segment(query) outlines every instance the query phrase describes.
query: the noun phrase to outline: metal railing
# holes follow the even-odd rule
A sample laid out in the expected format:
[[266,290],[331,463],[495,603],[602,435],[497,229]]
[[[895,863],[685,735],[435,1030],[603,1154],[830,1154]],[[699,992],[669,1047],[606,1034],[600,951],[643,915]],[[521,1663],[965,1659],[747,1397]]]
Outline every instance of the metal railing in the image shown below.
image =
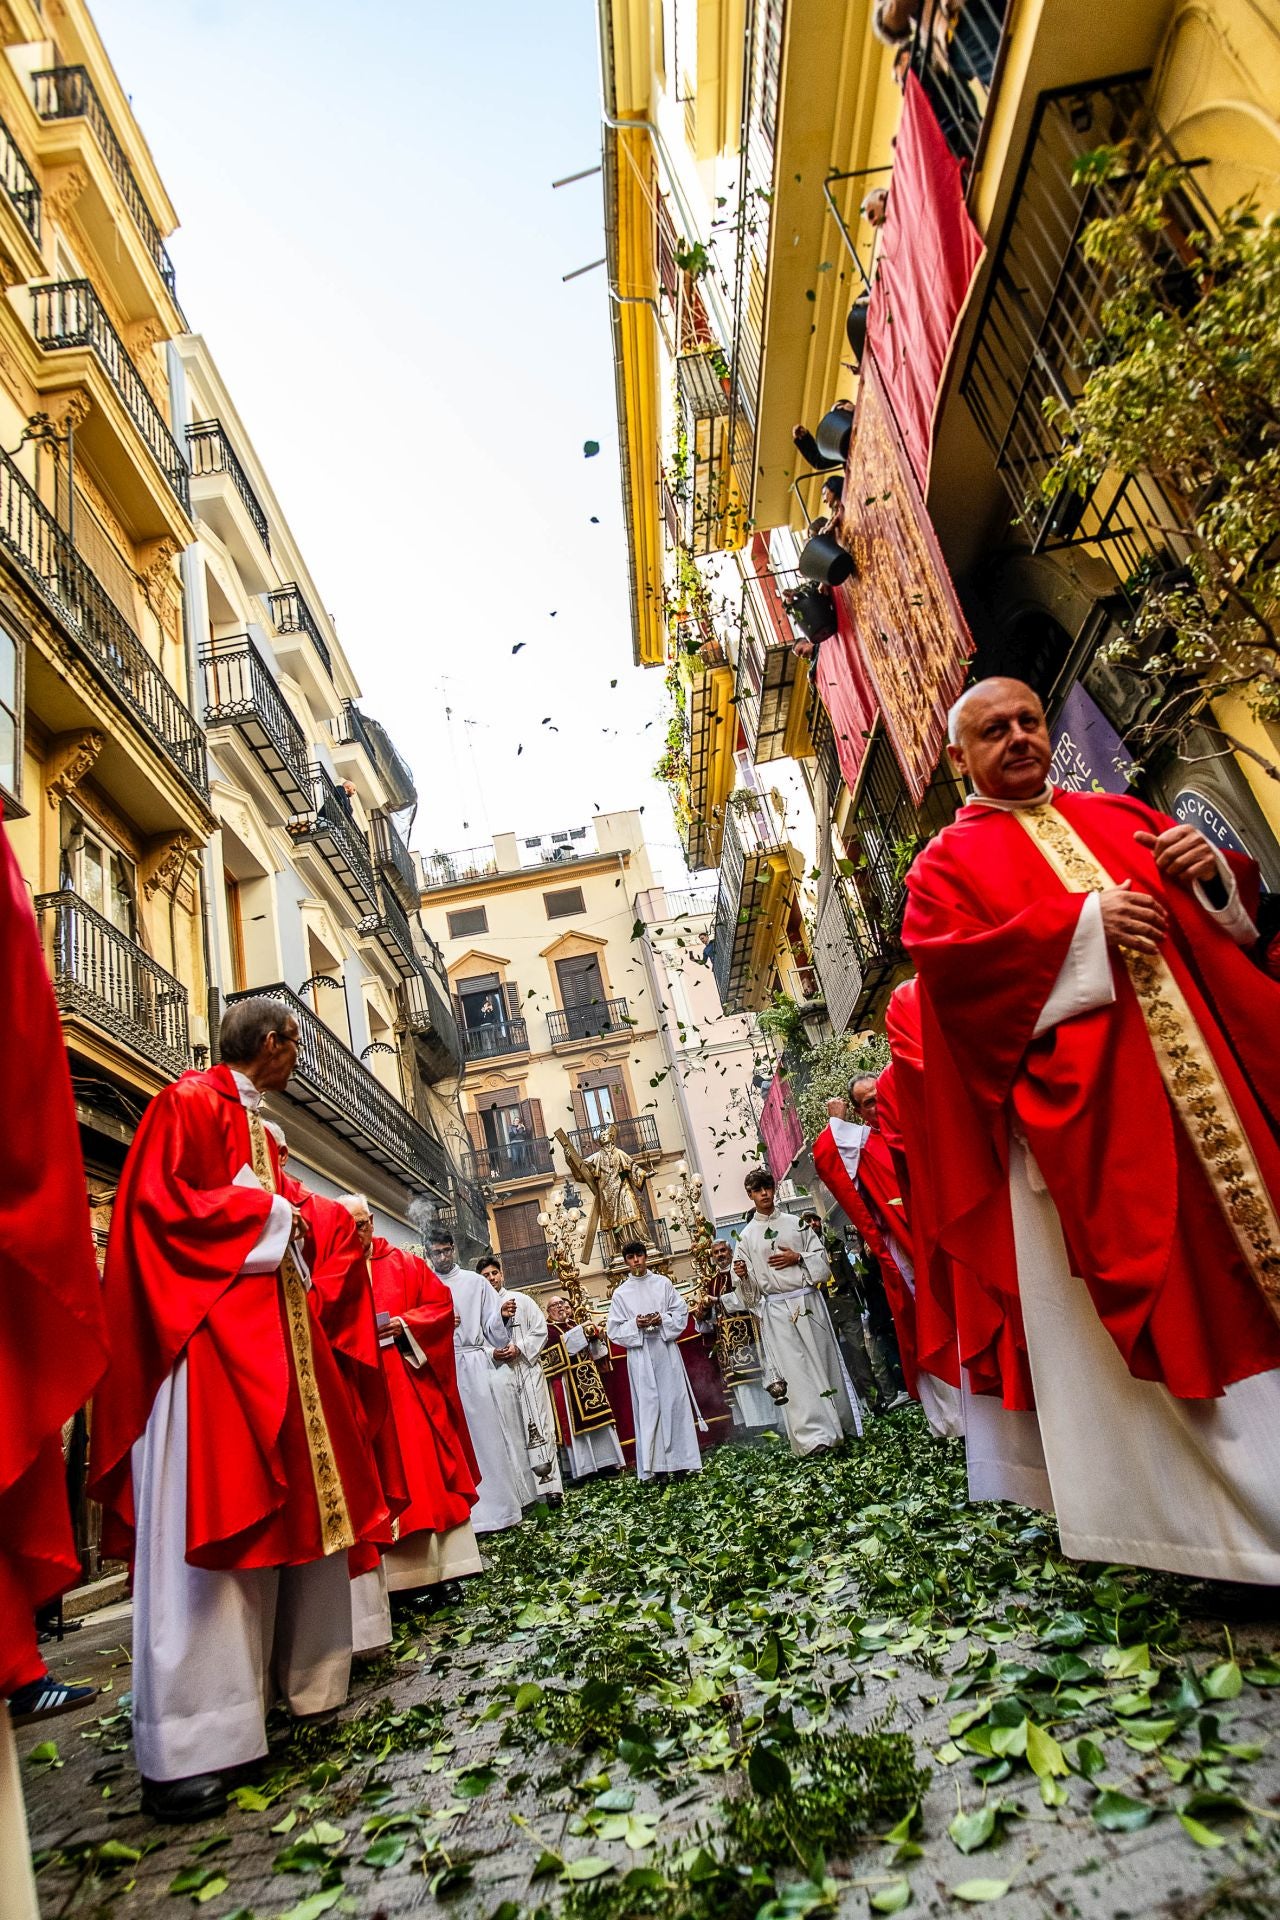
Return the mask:
[[717,894],[714,886],[701,888],[666,890],[665,896],[668,919],[714,914]]
[[265,512],[219,420],[213,419],[194,422],[187,426],[185,432],[192,475],[196,477],[224,473],[228,475],[257,532],[265,550],[270,553],[269,523]]
[[465,1054],[468,1061],[481,1060],[529,1050],[527,1023],[521,1016],[506,1016],[492,1023],[486,1022],[473,1027],[463,1025],[461,1029]]
[[359,929],[362,935],[376,938],[403,978],[407,979],[422,972],[422,961],[417,949],[409,919],[395,894],[383,883],[379,890],[379,905],[377,911],[364,916]]
[[431,1080],[454,1077],[461,1073],[463,1064],[462,1038],[454,1010],[447,993],[430,970],[420,967],[405,977],[401,984],[405,1022],[418,1046],[419,1055]]
[[380,906],[368,840],[355,820],[350,799],[318,762],[310,766],[311,808],[289,825],[295,839],[314,843],[347,891],[367,916],[377,916]]
[[547,1016],[548,1031],[552,1047],[618,1032],[625,1032],[636,1024],[629,1015],[627,999],[620,997],[598,1001],[587,1005],[548,1010]]
[[389,813],[378,811],[372,815],[372,835],[375,857],[386,878],[396,889],[403,905],[412,910],[417,907],[420,895],[416,865],[409,849]]
[[41,235],[41,191],[30,166],[6,123],[0,118],[0,184],[22,223],[38,247]]
[[762,764],[785,755],[792,702],[799,682],[802,697],[807,678],[803,664],[790,650],[798,636],[782,599],[782,594],[803,588],[806,583],[798,571],[780,571],[768,575],[744,577],[735,697],[736,708],[754,761]]
[[522,1140],[493,1144],[468,1152],[464,1171],[468,1178],[484,1182],[499,1182],[550,1177],[554,1172],[552,1142],[547,1137],[531,1135]]
[[451,1168],[441,1142],[430,1133],[286,984],[274,983],[227,995],[228,1004],[261,995],[285,1002],[299,1027],[298,1063],[288,1091],[291,1098],[309,1107],[333,1129],[370,1156],[405,1177],[409,1185],[447,1194]]
[[138,231],[166,287],[173,294],[176,288],[175,270],[156,223],[147,206],[127,158],[85,66],[62,66],[33,73],[35,110],[40,118],[47,121],[84,117],[89,124]]
[[649,1250],[664,1256],[672,1253],[668,1223],[663,1219],[642,1223],[633,1229],[600,1229],[597,1237],[600,1261],[606,1267],[621,1262],[623,1245],[634,1239],[644,1239]]
[[89,661],[121,697],[149,737],[197,793],[207,797],[206,743],[203,731],[53,517],[7,454],[0,450],[0,543]]
[[72,279],[32,287],[33,331],[40,346],[47,351],[89,347],[106,373],[166,481],[185,511],[190,514],[189,468],[150,391],[111,322],[90,280]]
[[740,790],[732,796],[726,812],[713,944],[713,973],[725,1012],[740,1011],[740,996],[750,984],[748,976],[750,958],[756,935],[761,874],[767,870],[769,856],[786,852],[788,842],[787,827],[772,803],[762,795]]
[[295,814],[307,812],[312,802],[308,742],[288,706],[270,670],[248,634],[206,641],[198,651],[206,726],[234,725],[244,733],[250,746]]
[[494,848],[489,845],[450,852],[437,852],[421,856],[424,884],[428,888],[447,887],[495,874],[498,870]]
[[896,946],[906,895],[906,875],[916,854],[929,838],[954,818],[961,796],[955,779],[944,768],[936,771],[922,803],[918,807],[906,786],[887,733],[879,727],[868,748],[853,819],[860,851],[854,865],[870,923],[890,946]]
[[925,0],[918,13],[910,51],[910,64],[933,108],[948,146],[959,160],[972,162],[977,155],[988,105],[1002,61],[1008,0],[965,0],[962,7],[944,6],[943,0]]
[[56,999],[61,1011],[81,1015],[113,1038],[123,1042],[175,1077],[190,1065],[187,988],[74,892],[67,890],[36,897],[35,906],[45,932]]
[[521,1289],[532,1285],[547,1284],[553,1277],[548,1267],[549,1248],[544,1244],[496,1249],[501,1262],[504,1281],[510,1287]]
[[302,633],[309,637],[330,678],[333,674],[331,654],[326,641],[299,588],[295,583],[289,583],[270,593],[268,597],[273,621],[279,634]]
[[601,1145],[600,1134],[610,1125],[614,1128],[617,1147],[631,1156],[659,1155],[661,1151],[656,1120],[652,1115],[636,1116],[621,1116],[599,1127],[573,1130],[568,1136],[576,1152],[584,1157],[597,1151]]
[[473,1266],[475,1257],[491,1245],[487,1208],[482,1191],[475,1183],[465,1180],[458,1172],[451,1170],[449,1183],[450,1199],[448,1204],[437,1209],[434,1218],[436,1223],[448,1227],[454,1232],[458,1247],[460,1264]]
[[362,713],[352,700],[346,699],[338,716],[329,721],[329,731],[336,745],[357,745],[362,747],[371,764],[377,766],[377,758],[374,740]]

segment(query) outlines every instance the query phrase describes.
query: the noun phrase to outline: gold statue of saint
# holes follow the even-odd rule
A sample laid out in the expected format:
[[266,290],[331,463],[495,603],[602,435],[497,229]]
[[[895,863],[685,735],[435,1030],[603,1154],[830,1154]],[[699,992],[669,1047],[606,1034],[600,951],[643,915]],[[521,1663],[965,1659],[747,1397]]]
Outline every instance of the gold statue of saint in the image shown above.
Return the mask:
[[592,1193],[592,1209],[583,1244],[589,1248],[596,1225],[616,1234],[619,1242],[631,1236],[648,1242],[649,1235],[638,1196],[648,1177],[646,1168],[616,1145],[616,1127],[609,1123],[598,1131],[598,1150],[585,1157],[578,1155],[562,1128],[555,1135],[563,1151],[570,1174]]

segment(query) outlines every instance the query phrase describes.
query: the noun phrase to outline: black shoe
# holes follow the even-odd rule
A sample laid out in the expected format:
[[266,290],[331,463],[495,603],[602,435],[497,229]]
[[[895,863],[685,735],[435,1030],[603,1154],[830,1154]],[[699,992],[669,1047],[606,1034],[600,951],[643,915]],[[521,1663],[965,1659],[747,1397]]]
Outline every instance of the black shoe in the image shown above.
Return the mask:
[[220,1774],[202,1774],[172,1781],[142,1780],[142,1809],[155,1819],[165,1824],[186,1824],[220,1816],[226,1809],[228,1796],[225,1782]]
[[29,1724],[68,1712],[86,1704],[98,1695],[98,1687],[90,1685],[68,1685],[55,1681],[47,1674],[42,1678],[18,1690],[9,1699],[10,1718],[14,1726]]

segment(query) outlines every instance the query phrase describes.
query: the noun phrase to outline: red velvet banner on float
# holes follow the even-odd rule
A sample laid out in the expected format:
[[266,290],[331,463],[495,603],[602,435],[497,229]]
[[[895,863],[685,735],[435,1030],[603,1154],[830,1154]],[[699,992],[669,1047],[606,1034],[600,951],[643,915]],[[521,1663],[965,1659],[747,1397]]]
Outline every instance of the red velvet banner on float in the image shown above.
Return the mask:
[[875,278],[868,315],[868,348],[880,372],[920,491],[927,493],[935,408],[956,328],[984,247],[965,205],[961,171],[916,75],[908,72],[901,120],[896,140],[886,219],[879,237]]
[[[921,804],[945,742],[946,712],[962,690],[973,643],[932,526],[908,464],[874,364],[864,363],[847,463],[839,537],[856,562],[856,573],[836,590],[905,780],[916,804]],[[852,674],[846,697],[861,698]],[[841,672],[839,653],[829,671]]]
[[774,1076],[763,1104],[759,1126],[765,1146],[769,1169],[776,1181],[782,1181],[805,1143],[789,1080],[779,1072]]

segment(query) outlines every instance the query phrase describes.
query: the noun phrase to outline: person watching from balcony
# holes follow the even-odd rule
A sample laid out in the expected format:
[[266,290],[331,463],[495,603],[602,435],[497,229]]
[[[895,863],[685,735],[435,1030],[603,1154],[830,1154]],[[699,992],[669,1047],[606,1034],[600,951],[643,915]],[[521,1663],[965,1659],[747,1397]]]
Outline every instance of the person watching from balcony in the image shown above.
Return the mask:
[[164,1821],[187,1821],[217,1815],[226,1803],[225,1773],[266,1754],[265,1712],[278,1691],[298,1719],[332,1711],[346,1699],[351,1657],[350,1547],[390,1540],[390,1516],[357,1407],[339,1368],[314,1289],[297,1258],[306,1226],[282,1187],[277,1152],[258,1111],[264,1094],[284,1090],[295,1068],[300,1030],[286,1003],[255,995],[228,1008],[219,1033],[219,1065],[185,1075],[152,1098],[126,1157],[106,1257],[104,1306],[117,1341],[94,1406],[95,1480],[88,1491],[104,1506],[103,1550],[134,1561],[133,1735],[146,1809]]
[[875,231],[884,225],[888,210],[889,190],[884,185],[873,189],[865,195],[860,205],[860,213],[864,222]]
[[[801,457],[809,467],[819,471],[829,468],[834,464],[820,453],[815,436],[803,423],[798,423],[792,430],[793,441]],[[853,414],[855,402],[851,399],[842,399],[835,402],[833,410]]]

